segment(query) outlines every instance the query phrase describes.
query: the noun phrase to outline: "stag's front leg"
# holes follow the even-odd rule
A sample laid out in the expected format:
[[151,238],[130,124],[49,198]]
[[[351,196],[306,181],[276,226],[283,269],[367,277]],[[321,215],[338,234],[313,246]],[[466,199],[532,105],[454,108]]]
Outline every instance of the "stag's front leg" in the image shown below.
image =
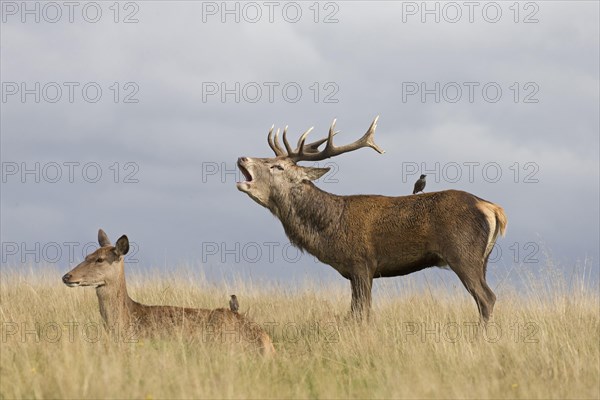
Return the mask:
[[350,277],[352,291],[351,310],[353,317],[360,319],[364,317],[369,317],[371,305],[371,294],[373,277],[369,275],[354,275]]

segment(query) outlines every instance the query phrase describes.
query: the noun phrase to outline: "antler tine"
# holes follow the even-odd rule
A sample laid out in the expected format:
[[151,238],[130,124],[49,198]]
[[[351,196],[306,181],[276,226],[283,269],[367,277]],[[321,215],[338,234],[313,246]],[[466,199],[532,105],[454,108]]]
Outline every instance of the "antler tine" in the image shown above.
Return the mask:
[[324,152],[329,152],[333,150],[334,149],[333,140],[334,133],[335,129],[335,125],[337,121],[337,118],[334,118],[330,127],[327,139],[327,143]]
[[273,139],[273,134],[274,126],[273,124],[269,131],[268,136],[268,143],[270,147],[274,152],[276,156],[284,156],[286,155],[283,151],[279,145],[277,138],[277,137],[279,130],[277,132],[275,138],[275,142]]
[[334,119],[330,127],[327,139],[312,143],[303,147],[302,149],[318,143],[318,145],[312,149],[314,149],[327,140],[327,144],[324,150],[319,152],[310,152],[308,153],[300,151],[290,156],[296,161],[318,161],[332,157],[364,147],[370,147],[377,151],[378,153],[383,154],[384,152],[374,141],[373,137],[376,129],[379,116],[377,116],[373,121],[365,134],[358,140],[350,144],[338,147],[334,146],[333,141],[333,136],[338,132],[335,132],[335,126],[336,120]]
[[274,152],[278,156],[276,148],[274,147],[273,140],[272,136],[274,128],[274,123],[270,128],[267,139],[269,146]]
[[366,133],[358,140],[351,144],[339,147],[333,149],[333,156],[340,154],[358,149],[364,147],[370,147],[377,151],[378,153],[383,154],[385,151],[378,146],[374,141],[374,136],[379,116],[376,116]]
[[331,136],[331,138],[336,135],[339,131],[332,131],[335,125],[337,119],[334,119],[330,128],[330,130],[329,135],[325,138],[306,144],[303,143],[302,149],[304,153],[308,154],[313,153],[318,153],[318,147],[320,147],[323,143],[328,142],[329,144],[330,138]]
[[375,150],[379,153],[382,154],[386,152],[378,146],[374,141],[374,136],[377,125],[378,120],[380,115],[376,116],[368,130],[365,134],[361,140],[361,142],[364,138],[364,143]]
[[[325,138],[317,140],[317,141],[304,145],[304,148],[305,152],[309,153],[313,153],[318,152],[318,147],[319,147],[329,139],[329,137],[325,137]],[[332,134],[335,136],[341,131],[336,131]]]
[[305,149],[305,141],[308,135],[314,128],[315,127],[311,127],[305,131],[298,140],[296,152],[298,154],[303,154]]
[[285,147],[287,151],[287,155],[291,155],[295,153],[294,152],[287,139],[287,133],[288,127],[287,124],[283,131],[283,140]]
[[284,156],[288,155],[286,153],[281,146],[281,145],[279,141],[279,135],[280,129],[278,128],[275,133],[274,138],[274,145],[277,150],[276,153],[277,156]]

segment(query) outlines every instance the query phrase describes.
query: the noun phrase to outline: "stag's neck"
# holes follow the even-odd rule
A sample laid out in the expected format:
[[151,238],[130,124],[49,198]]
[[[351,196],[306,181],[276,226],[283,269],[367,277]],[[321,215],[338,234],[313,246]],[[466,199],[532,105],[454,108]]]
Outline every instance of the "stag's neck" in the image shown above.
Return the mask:
[[339,236],[343,231],[340,226],[345,203],[343,197],[331,194],[321,190],[309,181],[292,188],[289,192],[275,198],[271,210],[281,221],[287,236],[293,244],[320,258],[320,250],[328,243],[333,243],[332,239]]
[[127,290],[123,266],[121,264],[122,272],[118,280],[114,282],[110,282],[97,288],[96,291],[98,297],[100,313],[107,327],[111,328],[115,326],[124,327],[134,322],[134,314],[138,304],[129,297]]

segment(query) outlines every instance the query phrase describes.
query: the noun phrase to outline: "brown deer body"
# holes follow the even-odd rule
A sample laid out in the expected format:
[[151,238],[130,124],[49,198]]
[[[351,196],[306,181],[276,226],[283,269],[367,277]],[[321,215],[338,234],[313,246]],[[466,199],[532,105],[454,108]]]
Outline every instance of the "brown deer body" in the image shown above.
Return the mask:
[[100,248],[87,256],[84,261],[62,277],[62,281],[69,287],[86,286],[95,287],[99,303],[100,313],[107,329],[130,330],[132,335],[149,336],[167,336],[175,334],[182,334],[187,337],[208,341],[227,340],[256,348],[265,355],[274,354],[274,348],[270,338],[262,328],[242,315],[223,308],[211,310],[170,306],[150,306],[139,303],[130,298],[127,291],[124,269],[124,255],[128,253],[129,245],[127,237],[123,235],[113,247],[103,230],[99,230],[98,237]]
[[[501,207],[466,192],[453,190],[409,196],[393,197],[370,195],[339,196],[322,191],[311,182],[326,173],[329,169],[298,166],[297,161],[317,161],[364,147],[371,147],[379,152],[383,152],[373,141],[377,118],[366,134],[354,144],[338,147],[333,145],[335,120],[327,138],[308,144],[304,143],[309,130],[302,135],[294,151],[289,144],[284,130],[285,152],[279,144],[277,132],[273,141],[271,129],[268,142],[277,156],[273,158],[239,158],[238,166],[248,180],[238,183],[238,189],[272,212],[281,222],[291,243],[315,256],[322,262],[330,265],[351,282],[352,294],[351,311],[358,316],[368,313],[371,303],[372,278],[405,275],[431,266],[449,267],[456,273],[475,300],[482,318],[488,321],[493,309],[496,297],[485,281],[487,260],[499,233],[505,233],[506,218]],[[328,143],[322,152],[317,150],[323,143]]]

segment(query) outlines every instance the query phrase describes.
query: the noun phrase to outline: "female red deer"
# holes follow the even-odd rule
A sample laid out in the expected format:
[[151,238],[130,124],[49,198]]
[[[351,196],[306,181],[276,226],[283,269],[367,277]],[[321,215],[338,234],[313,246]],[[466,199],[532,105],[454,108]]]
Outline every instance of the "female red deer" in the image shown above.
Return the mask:
[[225,340],[236,342],[259,349],[262,354],[269,355],[275,352],[270,338],[262,328],[242,315],[223,308],[211,310],[166,306],[150,306],[141,304],[131,299],[127,292],[124,270],[124,256],[129,250],[128,238],[123,234],[113,247],[105,233],[101,228],[98,233],[98,240],[101,247],[92,253],[86,256],[85,260],[63,276],[62,280],[68,287],[89,286],[95,287],[99,303],[100,313],[107,329],[132,329],[135,335],[156,336],[178,334],[182,333],[188,337],[214,341]]
[[[370,310],[372,281],[374,277],[388,277],[404,275],[433,266],[447,266],[455,272],[476,302],[482,319],[487,321],[491,315],[496,297],[485,281],[487,261],[499,233],[504,234],[507,222],[503,209],[497,205],[466,192],[453,190],[396,197],[373,195],[339,196],[322,191],[311,182],[328,172],[329,168],[313,168],[296,165],[301,161],[319,161],[364,147],[370,147],[383,154],[383,151],[373,142],[378,116],[363,137],[354,143],[338,147],[333,145],[335,119],[331,126],[327,138],[306,144],[306,138],[312,127],[300,137],[296,149],[291,148],[286,136],[287,128],[283,131],[284,150],[278,139],[279,130],[273,135],[273,126],[268,134],[268,143],[275,154],[275,158],[238,158],[238,166],[247,181],[237,183],[237,188],[268,209],[280,220],[291,243],[315,256],[322,262],[330,265],[351,282],[352,294],[351,311],[359,317]],[[317,150],[325,143],[325,149]]]

